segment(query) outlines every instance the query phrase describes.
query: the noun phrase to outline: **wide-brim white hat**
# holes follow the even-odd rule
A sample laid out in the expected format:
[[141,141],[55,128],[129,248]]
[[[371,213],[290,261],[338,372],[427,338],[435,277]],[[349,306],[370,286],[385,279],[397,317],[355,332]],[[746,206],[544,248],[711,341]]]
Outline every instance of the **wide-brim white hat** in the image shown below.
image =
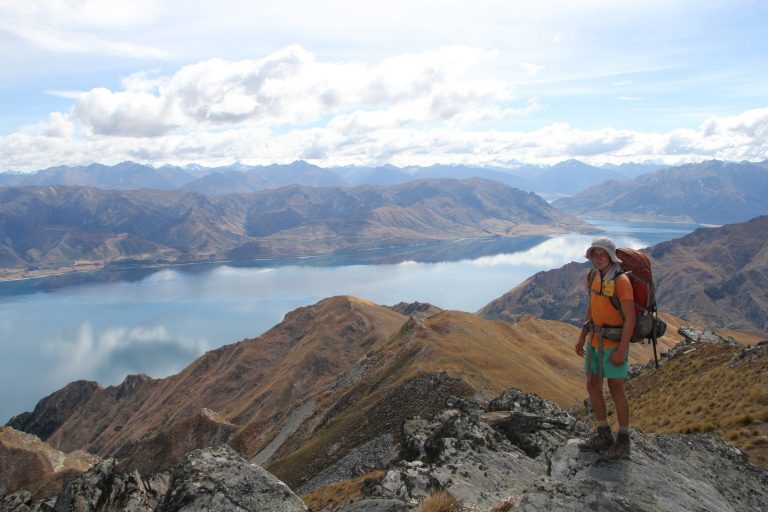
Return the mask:
[[591,254],[594,249],[599,248],[605,250],[608,254],[612,262],[617,263],[622,263],[622,261],[617,257],[616,252],[616,247],[614,242],[610,238],[604,237],[600,237],[593,240],[590,247],[586,250],[586,258],[591,260]]

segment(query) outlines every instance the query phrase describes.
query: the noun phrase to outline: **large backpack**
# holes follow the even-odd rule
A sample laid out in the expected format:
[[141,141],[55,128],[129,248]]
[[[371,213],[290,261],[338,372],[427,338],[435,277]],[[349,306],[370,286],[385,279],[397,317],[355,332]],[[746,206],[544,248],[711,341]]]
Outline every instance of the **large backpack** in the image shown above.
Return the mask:
[[[655,292],[652,275],[651,263],[650,259],[646,254],[630,248],[618,248],[615,253],[621,261],[621,273],[626,274],[632,284],[636,321],[635,327],[631,342],[638,342],[648,341],[653,344],[655,362],[658,368],[658,360],[656,348],[658,338],[666,332],[666,323],[658,317]],[[620,300],[615,295],[610,297],[612,305],[621,312]],[[596,271],[591,269],[588,279],[589,288],[596,275]]]

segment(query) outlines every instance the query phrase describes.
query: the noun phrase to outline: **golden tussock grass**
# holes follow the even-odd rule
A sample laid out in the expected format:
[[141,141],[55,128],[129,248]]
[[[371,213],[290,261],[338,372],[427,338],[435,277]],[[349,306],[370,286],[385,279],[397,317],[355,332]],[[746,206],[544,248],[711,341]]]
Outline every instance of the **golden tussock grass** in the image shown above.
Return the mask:
[[505,501],[500,504],[490,509],[489,512],[507,512],[511,511],[514,507],[515,504],[514,501]]
[[461,512],[463,509],[461,502],[452,494],[446,490],[440,489],[430,493],[420,505],[417,512]]
[[300,497],[311,511],[335,508],[360,496],[362,486],[365,481],[369,479],[378,480],[384,477],[384,471],[376,471],[359,476],[353,479],[347,480],[314,490]]
[[764,468],[768,468],[768,358],[764,357],[748,362],[732,365],[733,359],[741,349],[720,345],[702,345],[689,353],[667,362],[658,371],[651,371],[627,383],[627,393],[630,403],[633,424],[648,433],[714,433],[745,452],[753,463]]

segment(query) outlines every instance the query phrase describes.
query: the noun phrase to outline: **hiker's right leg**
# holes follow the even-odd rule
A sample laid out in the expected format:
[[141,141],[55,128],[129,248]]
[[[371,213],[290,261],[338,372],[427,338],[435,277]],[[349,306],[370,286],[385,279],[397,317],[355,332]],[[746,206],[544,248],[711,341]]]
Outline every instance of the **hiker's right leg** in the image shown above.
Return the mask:
[[601,380],[597,374],[590,374],[587,386],[592,408],[598,422],[597,427],[589,437],[579,442],[578,445],[579,449],[587,451],[608,449],[613,446],[614,440],[610,427],[607,421],[606,404],[602,389],[602,384]]
[[599,424],[604,424],[607,420],[607,413],[606,402],[603,393],[603,388],[601,380],[596,373],[590,373],[587,387],[592,409],[598,423]]

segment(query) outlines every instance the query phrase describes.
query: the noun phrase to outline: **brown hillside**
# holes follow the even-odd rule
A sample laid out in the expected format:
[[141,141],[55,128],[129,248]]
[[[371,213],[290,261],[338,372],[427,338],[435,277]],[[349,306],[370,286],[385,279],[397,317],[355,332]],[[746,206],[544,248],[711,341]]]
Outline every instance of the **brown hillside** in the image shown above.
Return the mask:
[[725,344],[698,344],[686,349],[681,355],[667,362],[657,371],[646,372],[628,382],[627,391],[631,406],[634,424],[649,433],[692,432],[712,432],[746,452],[753,463],[768,469],[768,344],[747,348]]
[[[406,318],[390,309],[359,299],[337,296],[287,314],[285,320],[258,338],[246,340],[211,351],[200,357],[182,372],[166,379],[156,380],[143,376],[132,376],[120,385],[96,390],[84,403],[70,414],[47,440],[52,446],[66,450],[79,448],[102,454],[111,454],[143,437],[156,435],[167,426],[190,417],[205,407],[242,429],[239,438],[244,451],[252,456],[269,440],[271,427],[278,428],[287,420],[292,407],[297,406],[323,389],[371,348],[386,339],[402,325]],[[33,425],[39,423],[39,415],[45,412],[36,410],[26,421]],[[49,408],[56,394],[45,401]]]
[[[711,160],[704,162],[663,169],[643,175],[631,181],[607,181],[593,186],[571,197],[560,199],[554,203],[557,208],[587,217],[689,220],[700,223],[717,224],[739,222],[768,213],[765,198],[768,193],[768,165],[764,162],[731,162]],[[596,196],[602,200],[595,201]]]
[[57,494],[68,480],[88,470],[91,466],[99,461],[97,457],[79,450],[66,454],[52,448],[35,436],[7,427],[0,427],[0,492],[0,496],[21,488],[29,490],[33,495],[43,497]]
[[114,455],[120,460],[119,468],[126,472],[136,470],[143,474],[150,474],[160,471],[168,470],[182,463],[185,456],[190,452],[200,447],[221,445],[228,442],[237,427],[221,418],[215,412],[203,408],[199,413],[167,426],[162,426],[157,434],[150,436],[143,436],[139,441],[126,445]]

